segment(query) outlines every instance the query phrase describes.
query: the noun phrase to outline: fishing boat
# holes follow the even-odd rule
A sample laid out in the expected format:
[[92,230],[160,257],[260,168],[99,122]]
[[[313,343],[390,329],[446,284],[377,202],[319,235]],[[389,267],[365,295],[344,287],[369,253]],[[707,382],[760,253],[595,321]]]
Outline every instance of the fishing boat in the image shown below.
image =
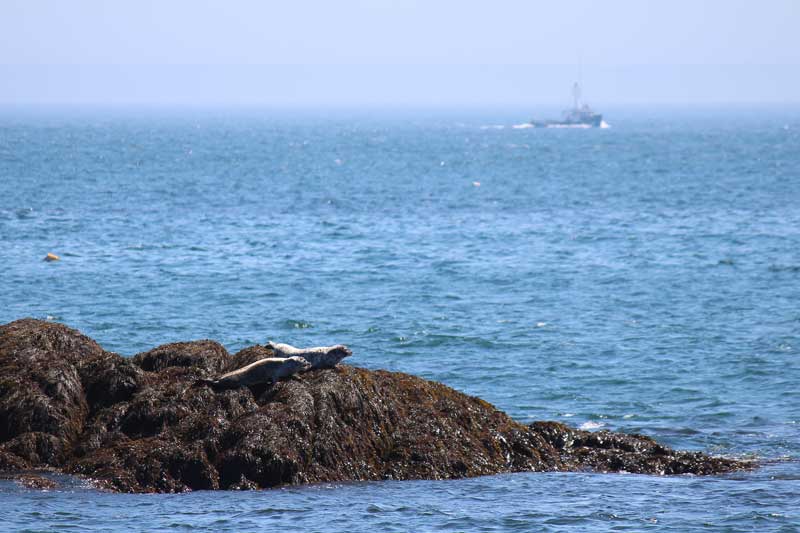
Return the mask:
[[581,102],[581,88],[578,82],[575,82],[572,89],[573,99],[573,107],[564,111],[560,120],[531,120],[530,124],[534,127],[551,128],[599,128],[605,126],[602,114],[597,113],[586,104]]

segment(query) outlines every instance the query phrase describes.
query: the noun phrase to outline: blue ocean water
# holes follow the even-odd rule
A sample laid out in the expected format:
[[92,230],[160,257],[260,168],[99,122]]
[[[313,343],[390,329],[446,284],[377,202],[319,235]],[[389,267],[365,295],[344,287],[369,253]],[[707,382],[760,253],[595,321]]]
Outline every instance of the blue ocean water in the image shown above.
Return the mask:
[[[178,495],[121,495],[100,493],[72,481],[64,491],[36,492],[0,481],[0,529],[38,531],[135,529],[369,531],[797,531],[800,522],[800,108],[619,109],[609,115],[610,130],[539,130],[512,127],[525,119],[509,112],[328,114],[235,110],[1,110],[0,122],[0,323],[27,316],[63,322],[93,337],[106,348],[128,356],[166,342],[204,338],[218,339],[231,351],[272,339],[299,345],[345,343],[355,351],[351,364],[419,374],[488,400],[522,422],[551,419],[586,428],[645,433],[673,447],[760,459],[759,471],[710,478],[580,474],[519,474],[454,481],[359,483],[289,488],[251,493],[200,492]],[[59,263],[41,261],[48,251],[63,257]]]

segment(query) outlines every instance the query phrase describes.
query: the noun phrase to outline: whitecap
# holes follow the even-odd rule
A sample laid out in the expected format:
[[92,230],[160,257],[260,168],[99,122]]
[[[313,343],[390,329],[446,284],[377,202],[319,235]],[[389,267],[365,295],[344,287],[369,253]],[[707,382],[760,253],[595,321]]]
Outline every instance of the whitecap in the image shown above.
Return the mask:
[[525,123],[521,124],[513,125],[512,128],[517,129],[525,129],[535,127],[530,123]]
[[601,422],[591,421],[587,421],[579,426],[579,429],[584,430],[588,430],[597,429],[604,426],[605,424]]

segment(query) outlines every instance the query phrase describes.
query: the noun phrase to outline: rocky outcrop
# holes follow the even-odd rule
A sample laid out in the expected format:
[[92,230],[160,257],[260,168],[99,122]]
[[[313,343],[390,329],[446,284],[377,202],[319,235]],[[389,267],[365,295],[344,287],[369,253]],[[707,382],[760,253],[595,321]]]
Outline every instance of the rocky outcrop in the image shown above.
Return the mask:
[[168,344],[130,358],[104,351],[95,341],[62,325],[25,318],[0,327],[0,470],[30,482],[33,471],[48,470],[84,476],[103,488],[128,492],[172,492],[202,489],[255,489],[287,484],[352,480],[457,478],[517,471],[591,471],[661,474],[714,474],[752,467],[747,462],[671,450],[644,436],[582,431],[554,422],[518,423],[481,399],[462,394],[446,386],[401,373],[374,371],[342,365],[332,369],[314,370],[273,385],[216,391],[197,382],[275,354],[265,346],[250,347],[232,356],[218,343],[207,341]]

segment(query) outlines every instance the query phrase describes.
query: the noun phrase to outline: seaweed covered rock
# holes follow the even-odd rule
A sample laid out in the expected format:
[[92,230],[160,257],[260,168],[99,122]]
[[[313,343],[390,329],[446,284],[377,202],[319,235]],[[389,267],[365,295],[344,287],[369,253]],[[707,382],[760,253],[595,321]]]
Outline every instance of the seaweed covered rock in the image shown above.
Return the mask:
[[96,342],[62,325],[27,319],[0,326],[0,470],[23,473],[30,469],[48,469],[83,476],[108,489],[129,492],[173,492],[202,489],[250,489],[302,483],[353,480],[457,478],[516,471],[621,471],[657,474],[713,474],[748,468],[750,464],[694,453],[673,451],[644,436],[580,431],[556,422],[538,422],[525,427],[481,399],[462,394],[444,385],[401,373],[368,370],[342,365],[329,369],[313,370],[274,384],[215,391],[201,381],[274,354],[268,347],[255,346],[230,356],[220,344],[208,340],[164,345],[129,359],[103,350]]
[[587,470],[601,472],[623,472],[644,473],[660,475],[691,474],[703,475],[724,472],[742,468],[743,464],[734,460],[718,457],[713,457],[697,452],[675,451],[660,444],[653,439],[644,435],[616,433],[608,431],[591,432],[575,429],[557,422],[534,422],[529,427],[540,435],[559,452],[562,469],[567,470]]
[[231,357],[225,370],[226,372],[241,368],[262,359],[276,357],[275,353],[271,348],[258,344],[239,351]]
[[189,342],[179,342],[162,345],[146,352],[135,355],[132,359],[134,364],[146,371],[159,371],[171,367],[194,367],[209,372],[218,372],[226,366],[230,359],[228,352],[221,344],[210,340],[202,340]]
[[91,339],[63,326],[30,319],[16,321],[0,327],[0,450],[17,454],[36,465],[40,463],[38,453],[32,452],[45,437],[36,435],[48,435],[57,440],[59,452],[46,455],[57,464],[82,433],[89,409],[79,370],[79,363],[102,357],[103,349]]

